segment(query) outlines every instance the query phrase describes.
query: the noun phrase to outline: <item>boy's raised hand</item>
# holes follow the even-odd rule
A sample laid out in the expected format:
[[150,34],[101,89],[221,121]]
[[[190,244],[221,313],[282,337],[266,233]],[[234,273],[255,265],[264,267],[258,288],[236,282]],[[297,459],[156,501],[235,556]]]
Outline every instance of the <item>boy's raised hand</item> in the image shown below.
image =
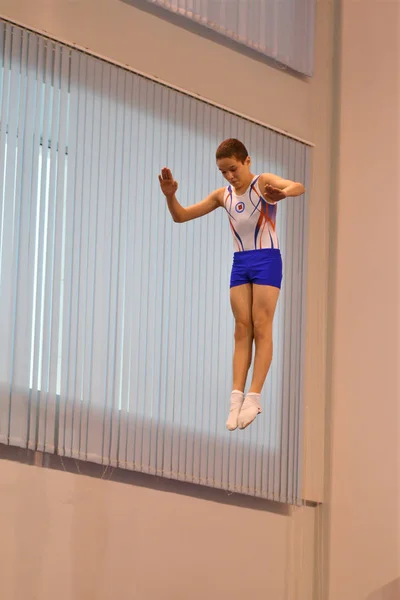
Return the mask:
[[162,169],[160,176],[158,176],[160,184],[161,189],[163,193],[166,197],[170,197],[174,196],[178,188],[178,183],[174,179],[170,170],[166,167]]

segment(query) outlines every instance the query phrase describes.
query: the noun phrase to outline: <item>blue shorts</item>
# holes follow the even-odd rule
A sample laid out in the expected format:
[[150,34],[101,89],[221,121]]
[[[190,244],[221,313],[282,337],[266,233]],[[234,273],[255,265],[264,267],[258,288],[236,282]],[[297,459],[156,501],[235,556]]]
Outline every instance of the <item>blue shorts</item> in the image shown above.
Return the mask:
[[282,280],[282,261],[280,249],[260,249],[235,252],[233,262],[230,284],[230,288],[248,283],[252,283],[260,285],[267,285],[280,288]]

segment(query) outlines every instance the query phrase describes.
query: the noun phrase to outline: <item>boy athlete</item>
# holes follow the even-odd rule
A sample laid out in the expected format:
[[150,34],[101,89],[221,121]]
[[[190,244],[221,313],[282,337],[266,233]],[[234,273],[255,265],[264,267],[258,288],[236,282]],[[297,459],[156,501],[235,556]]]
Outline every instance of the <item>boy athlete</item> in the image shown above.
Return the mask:
[[[233,237],[234,253],[230,284],[230,300],[235,323],[235,343],[233,361],[233,381],[229,416],[226,425],[230,431],[247,428],[261,411],[260,396],[272,359],[272,324],[282,280],[282,260],[276,230],[277,203],[287,197],[298,196],[306,192],[303,185],[269,173],[254,175],[250,170],[251,160],[243,143],[235,139],[228,139],[221,143],[216,152],[217,166],[229,185],[216,190],[201,201],[189,207],[182,207],[176,197],[178,185],[168,168],[163,168],[159,177],[160,187],[166,198],[168,207],[174,221],[180,223],[204,216],[220,207],[224,208],[228,217]],[[250,387],[245,397],[244,389],[252,358],[253,339],[255,343],[255,353],[253,375]]]

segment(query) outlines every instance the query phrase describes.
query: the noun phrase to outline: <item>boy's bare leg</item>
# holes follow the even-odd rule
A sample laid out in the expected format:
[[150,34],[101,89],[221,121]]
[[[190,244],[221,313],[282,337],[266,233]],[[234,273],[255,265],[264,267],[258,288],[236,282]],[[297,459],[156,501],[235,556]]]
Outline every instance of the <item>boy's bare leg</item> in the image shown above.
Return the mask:
[[230,295],[232,311],[235,319],[235,343],[233,359],[233,383],[232,388],[230,412],[228,420],[226,424],[228,429],[232,431],[237,427],[238,416],[244,400],[244,388],[251,362],[252,354],[253,335],[252,318],[252,284],[243,284],[243,285],[232,287],[230,291]]
[[273,348],[272,333],[272,325],[280,290],[276,287],[253,284],[252,316],[254,332],[255,348],[255,356],[253,374],[251,385],[248,393],[242,407],[238,421],[238,426],[242,429],[248,426],[256,417],[261,411],[260,398],[260,394],[268,373],[271,364]]

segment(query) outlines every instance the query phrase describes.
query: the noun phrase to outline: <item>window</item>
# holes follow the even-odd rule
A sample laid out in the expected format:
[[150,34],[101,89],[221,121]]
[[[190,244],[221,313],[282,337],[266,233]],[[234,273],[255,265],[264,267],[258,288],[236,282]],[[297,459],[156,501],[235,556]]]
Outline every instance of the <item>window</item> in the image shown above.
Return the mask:
[[250,147],[255,171],[270,170],[299,181],[307,179],[308,149],[303,144],[207,104],[80,52],[4,23],[0,29],[2,121],[0,135],[1,210],[0,235],[0,441],[286,502],[297,502],[301,497],[302,326],[304,316],[305,260],[307,207],[304,198],[280,206],[278,228],[285,264],[285,281],[274,325],[275,356],[264,394],[264,412],[252,427],[236,436],[224,430],[230,389],[234,325],[229,306],[229,279],[232,256],[231,234],[223,210],[183,225],[173,224],[159,191],[157,173],[167,163],[178,180],[181,201],[189,205],[224,183],[213,158],[218,142],[229,136],[239,137]]

